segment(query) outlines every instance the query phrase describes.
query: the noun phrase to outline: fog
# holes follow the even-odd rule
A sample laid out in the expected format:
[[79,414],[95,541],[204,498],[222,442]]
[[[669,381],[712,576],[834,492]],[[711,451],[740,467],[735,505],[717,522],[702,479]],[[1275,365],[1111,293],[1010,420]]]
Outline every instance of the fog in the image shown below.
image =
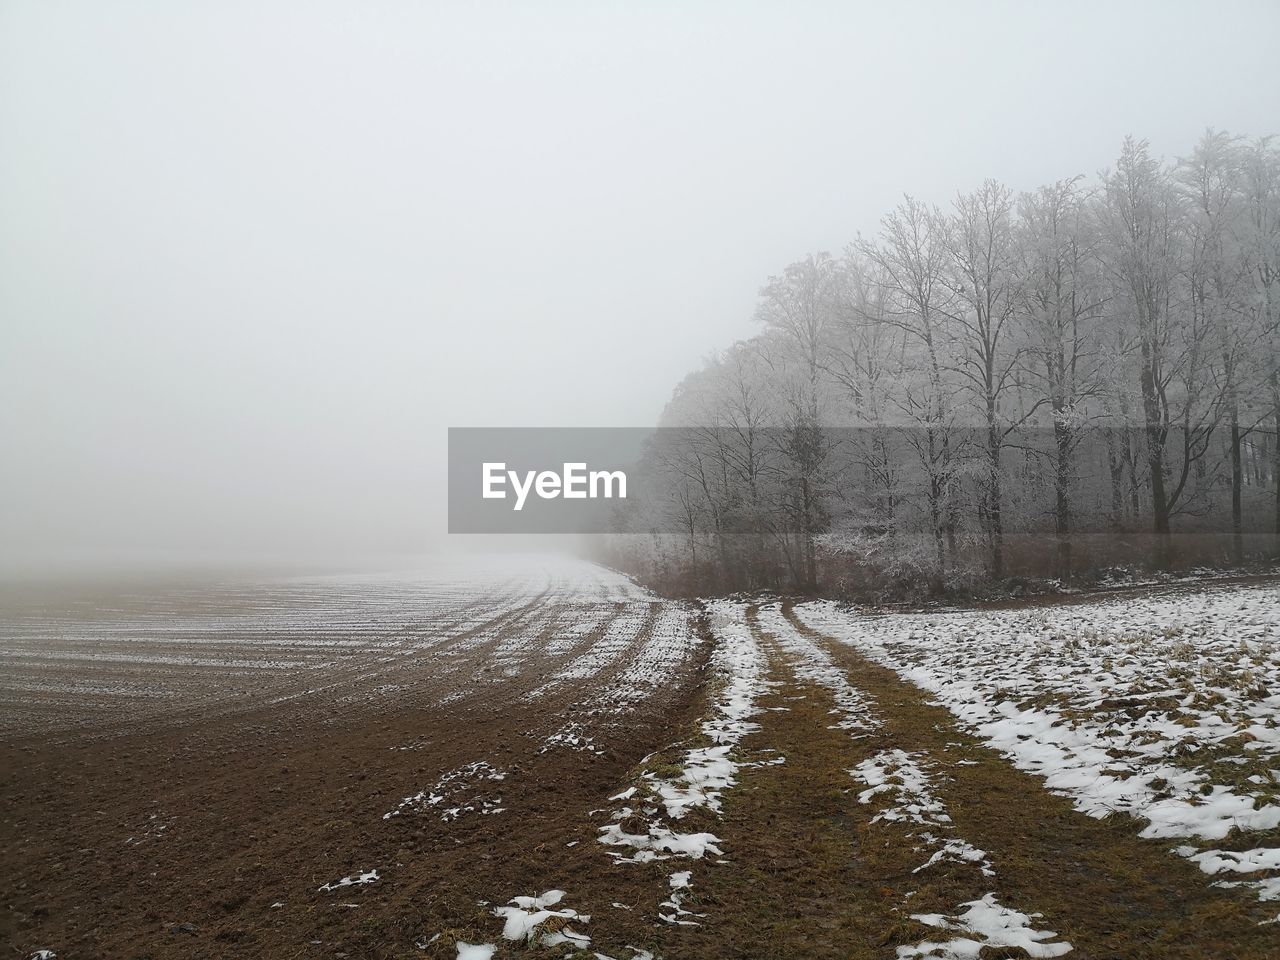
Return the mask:
[[73,560],[119,563],[128,557],[362,558],[444,546],[447,426],[648,426],[697,359],[756,331],[751,314],[763,280],[806,251],[838,248],[877,222],[905,191],[940,204],[991,175],[1018,189],[1106,167],[1130,132],[1168,156],[1186,150],[1207,125],[1254,135],[1276,132],[1280,89],[1274,54],[1280,11],[1276,3],[871,4],[55,3],[6,1],[0,11],[0,564],[12,571]]

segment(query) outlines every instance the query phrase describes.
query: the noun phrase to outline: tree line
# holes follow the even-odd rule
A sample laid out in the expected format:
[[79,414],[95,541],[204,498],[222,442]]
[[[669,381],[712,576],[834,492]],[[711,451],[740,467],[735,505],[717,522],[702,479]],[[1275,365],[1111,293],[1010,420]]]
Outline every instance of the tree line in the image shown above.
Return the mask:
[[644,515],[631,515],[613,546],[615,561],[653,580],[709,588],[819,589],[834,580],[947,587],[1019,576],[1078,577],[1114,564],[1239,563],[1276,552],[1280,531],[1280,153],[1271,139],[1249,140],[1209,130],[1186,157],[1163,163],[1142,140],[1127,139],[1114,166],[1091,181],[1078,177],[1019,194],[991,179],[943,208],[906,195],[869,236],[859,236],[838,255],[819,252],[792,263],[762,286],[757,309],[760,334],[730,347],[680,383],[642,468],[665,493]]

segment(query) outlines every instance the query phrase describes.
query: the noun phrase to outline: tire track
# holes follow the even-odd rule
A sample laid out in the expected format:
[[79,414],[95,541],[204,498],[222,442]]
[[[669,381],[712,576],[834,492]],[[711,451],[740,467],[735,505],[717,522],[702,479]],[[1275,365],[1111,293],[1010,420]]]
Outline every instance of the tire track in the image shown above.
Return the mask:
[[1258,926],[1266,913],[1246,898],[1209,886],[1196,868],[1169,854],[1166,843],[1141,840],[1121,817],[1101,821],[1076,812],[1065,799],[1049,794],[1034,776],[1016,770],[1000,756],[958,728],[949,711],[930,702],[925,693],[851,648],[808,628],[787,604],[781,611],[796,633],[819,645],[854,685],[874,699],[882,718],[881,747],[919,757],[933,772],[932,784],[960,835],[989,855],[998,875],[996,886],[1003,902],[1025,903],[1052,915],[1052,927],[1075,946],[1070,958],[1104,960],[1116,957],[1189,958],[1262,958],[1275,956],[1280,948],[1280,933],[1275,926]]

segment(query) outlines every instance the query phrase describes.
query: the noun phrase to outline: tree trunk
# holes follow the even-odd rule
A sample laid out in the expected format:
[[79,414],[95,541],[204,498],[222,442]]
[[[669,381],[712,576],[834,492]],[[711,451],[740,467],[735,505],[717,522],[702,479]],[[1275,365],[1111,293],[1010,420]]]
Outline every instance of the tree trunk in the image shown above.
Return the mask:
[[[1149,332],[1145,330],[1141,347],[1142,361],[1140,380],[1145,422],[1145,435],[1152,493],[1153,531],[1156,537],[1156,565],[1162,568],[1167,566],[1170,560],[1169,551],[1170,520],[1164,473],[1166,432],[1161,401],[1157,391],[1155,350],[1148,340]],[[1154,321],[1148,320],[1144,326],[1151,325]]]
[[1123,482],[1124,460],[1118,448],[1115,428],[1107,428],[1107,452],[1108,466],[1111,482],[1111,504],[1112,524],[1114,531],[1118,533],[1123,531],[1124,521]]
[[1275,434],[1273,438],[1273,459],[1272,478],[1275,489],[1275,507],[1274,530],[1276,541],[1274,546],[1276,553],[1280,556],[1280,374],[1274,368],[1270,375],[1270,380],[1274,406],[1274,418]]
[[935,574],[931,588],[935,594],[940,594],[944,585],[947,559],[943,502],[945,481],[939,474],[936,459],[935,436],[932,425],[927,430],[929,465],[929,506],[931,525],[935,544],[936,560]]
[[1231,469],[1232,549],[1233,562],[1238,565],[1242,564],[1244,559],[1242,508],[1243,470],[1241,452],[1241,440],[1238,411],[1234,390],[1231,396],[1229,413],[1230,423]]
[[[1058,574],[1063,579],[1070,579],[1072,564],[1072,544],[1070,534],[1070,514],[1069,491],[1070,477],[1071,429],[1062,423],[1061,416],[1054,416],[1054,428],[1057,456],[1055,482],[1055,531],[1057,542]],[[1115,492],[1113,488],[1113,507],[1115,502]]]
[[1001,475],[1001,439],[995,411],[994,398],[989,396],[987,406],[987,418],[988,430],[987,443],[991,474],[990,478],[988,511],[991,537],[991,553],[992,575],[995,580],[1002,579],[1004,574],[1002,500]]

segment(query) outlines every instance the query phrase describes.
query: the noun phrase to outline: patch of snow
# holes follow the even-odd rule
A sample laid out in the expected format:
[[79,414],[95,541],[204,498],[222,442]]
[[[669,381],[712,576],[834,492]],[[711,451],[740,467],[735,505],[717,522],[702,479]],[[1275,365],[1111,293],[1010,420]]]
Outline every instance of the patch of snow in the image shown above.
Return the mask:
[[366,872],[358,872],[334,882],[326,883],[317,889],[322,892],[327,892],[351,886],[370,884],[376,882],[380,879],[378,871],[374,869]]
[[584,726],[578,722],[571,722],[552,734],[546,737],[538,752],[545,753],[556,748],[564,748],[591,753],[599,755],[604,752],[586,732]]
[[852,734],[870,732],[880,726],[871,697],[850,684],[844,672],[838,668],[829,654],[795,628],[782,612],[780,606],[775,604],[759,608],[758,623],[774,638],[790,658],[790,663],[798,678],[803,681],[824,687],[829,691],[835,703],[834,714],[840,718],[830,727],[848,731]]
[[[508,773],[496,768],[486,761],[481,760],[459,767],[444,774],[433,787],[403,799],[395,809],[383,815],[384,820],[412,812],[422,812],[438,806],[448,799],[473,789],[487,781],[503,781]],[[456,819],[464,813],[477,812],[484,814],[500,813],[505,808],[499,807],[502,798],[482,792],[463,803],[454,804],[442,810],[441,819],[445,821]]]
[[[590,937],[573,931],[568,925],[568,921],[586,923],[590,921],[590,916],[581,914],[571,908],[553,909],[563,899],[565,892],[561,890],[550,890],[537,897],[519,896],[509,901],[508,906],[494,908],[493,915],[505,919],[502,935],[506,940],[532,942],[536,940],[549,947],[570,943],[577,949],[585,948],[590,942]],[[554,925],[554,929],[539,931],[539,927],[554,921],[565,921]]]
[[717,845],[720,839],[709,832],[689,833],[675,833],[669,828],[660,824],[651,824],[645,834],[626,833],[617,822],[601,827],[599,842],[607,845],[633,848],[638,851],[635,855],[614,854],[616,862],[647,862],[668,859],[664,854],[701,859],[709,852],[722,856],[723,852]]
[[943,960],[975,960],[984,948],[1012,947],[1023,949],[1031,958],[1050,958],[1062,956],[1073,950],[1070,942],[1047,943],[1057,937],[1056,932],[1035,930],[1030,923],[1041,914],[1026,915],[998,904],[994,893],[988,893],[982,899],[963,904],[968,909],[954,918],[933,913],[913,915],[913,919],[930,926],[971,935],[940,942],[925,941],[913,946],[899,946],[896,951],[899,960],[914,958],[939,958]]
[[[884,750],[864,760],[849,773],[869,786],[858,794],[859,803],[867,804],[877,797],[883,797],[889,801],[873,818],[872,822],[902,823],[932,828],[917,835],[934,851],[927,861],[913,870],[915,874],[943,862],[971,863],[977,865],[985,877],[995,876],[995,872],[985,852],[954,834],[952,820],[943,801],[934,792],[931,778],[923,767],[924,755],[909,753],[897,748]],[[938,836],[933,830],[952,836]]]
[[1258,848],[1240,852],[1217,850],[1211,850],[1193,854],[1188,857],[1198,864],[1205,873],[1214,874],[1224,871],[1243,873],[1265,870],[1280,869],[1280,848]]
[[894,748],[882,751],[862,761],[851,773],[869,786],[857,796],[860,803],[867,804],[876,795],[889,794],[895,801],[878,812],[872,822],[883,820],[892,822],[903,821],[924,825],[951,824],[951,819],[944,804],[932,791],[929,779],[917,762],[922,756]]
[[[796,608],[806,625],[853,647],[933,695],[963,726],[1009,758],[1019,768],[1041,776],[1049,790],[1070,798],[1077,810],[1099,818],[1122,812],[1143,821],[1143,837],[1220,841],[1235,829],[1264,832],[1280,826],[1280,805],[1272,800],[1280,757],[1280,600],[1273,586],[1216,586],[1202,590],[1046,608],[864,616],[822,601]],[[1214,850],[1201,860],[1197,846],[1183,845],[1177,852],[1226,870]],[[1266,881],[1257,887],[1263,895],[1271,891]]]
[[[700,731],[712,744],[687,750],[681,775],[670,780],[647,772],[640,786],[618,794],[618,798],[635,799],[638,795],[659,805],[668,820],[679,820],[693,807],[719,811],[721,793],[734,784],[740,764],[733,752],[742,738],[760,727],[749,719],[760,711],[755,702],[768,685],[763,678],[768,664],[746,621],[744,605],[721,600],[707,605],[712,629],[719,642],[711,660],[711,669],[722,685],[711,716],[701,724]],[[620,824],[634,813],[630,806],[614,812],[613,822],[601,827],[599,841],[605,845],[632,848],[635,854],[614,854],[618,862],[648,862],[674,855],[702,859],[708,852],[723,856],[718,837],[706,832],[678,833],[662,821],[650,818],[645,833],[629,833]]]
[[683,903],[691,888],[691,871],[680,871],[670,875],[669,882],[671,893],[668,899],[660,904],[658,917],[664,922],[674,925],[699,925],[697,920],[684,918],[704,918],[706,914],[699,914],[684,908]]

